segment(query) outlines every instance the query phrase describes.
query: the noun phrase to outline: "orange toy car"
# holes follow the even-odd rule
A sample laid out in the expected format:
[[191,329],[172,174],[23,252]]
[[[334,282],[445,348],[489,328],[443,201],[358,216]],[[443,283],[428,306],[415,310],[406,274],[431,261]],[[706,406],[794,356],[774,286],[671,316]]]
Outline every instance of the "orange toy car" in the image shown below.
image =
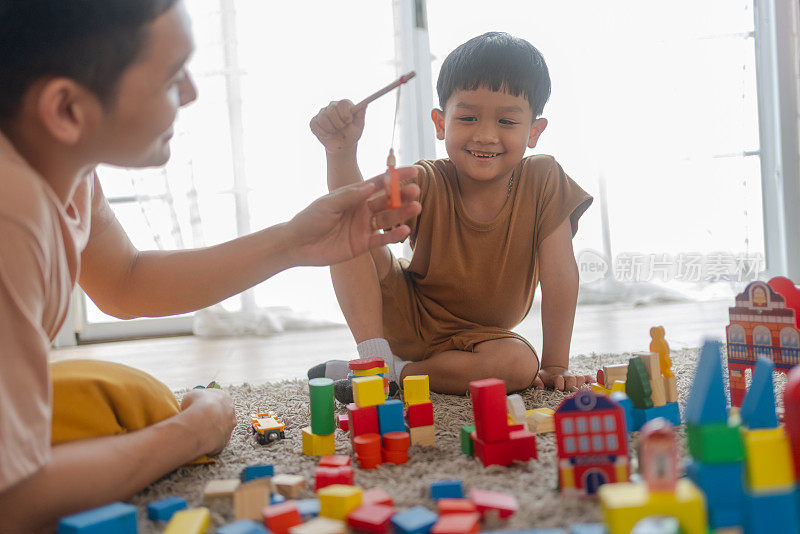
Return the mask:
[[285,438],[284,430],[285,425],[274,412],[264,412],[266,413],[251,414],[252,428],[258,442],[263,445],[281,439]]

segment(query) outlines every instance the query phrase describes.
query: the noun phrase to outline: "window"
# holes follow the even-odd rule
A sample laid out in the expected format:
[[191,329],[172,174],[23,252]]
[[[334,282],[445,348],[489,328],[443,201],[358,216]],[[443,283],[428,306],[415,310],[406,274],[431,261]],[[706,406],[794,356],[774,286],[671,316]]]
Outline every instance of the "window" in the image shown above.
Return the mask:
[[576,449],[575,445],[576,445],[574,437],[566,437],[564,440],[564,449],[565,453],[570,454],[574,453]]
[[618,447],[618,440],[616,435],[614,434],[607,434],[605,440],[606,438],[606,447],[609,451],[613,451],[617,449]]
[[587,424],[587,417],[583,416],[578,416],[580,417],[576,417],[576,425],[577,433],[582,434],[586,433],[588,431]]
[[591,432],[595,433],[597,432],[601,432],[601,417],[599,416],[592,416],[590,420]]
[[573,433],[574,429],[573,428],[573,422],[571,418],[567,417],[563,419],[562,418],[561,427],[562,425],[562,430],[564,434],[569,434]]
[[605,431],[608,432],[612,432],[616,430],[616,424],[615,419],[613,415],[608,415],[604,416],[604,423]]
[[589,437],[584,435],[578,438],[579,447],[579,451],[582,453],[589,452],[590,448],[589,447]]
[[594,451],[595,452],[599,452],[603,450],[603,445],[604,441],[602,435],[596,435],[592,436],[592,447]]

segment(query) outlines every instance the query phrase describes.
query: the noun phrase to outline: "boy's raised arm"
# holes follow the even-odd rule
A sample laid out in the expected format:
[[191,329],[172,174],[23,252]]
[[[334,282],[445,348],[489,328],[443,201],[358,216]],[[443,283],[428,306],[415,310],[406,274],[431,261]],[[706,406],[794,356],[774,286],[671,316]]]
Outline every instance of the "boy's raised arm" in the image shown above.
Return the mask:
[[348,100],[334,102],[322,109],[310,122],[310,127],[312,131],[325,148],[327,163],[327,177],[329,192],[343,186],[354,183],[363,179],[357,163],[357,145],[364,128],[366,108],[356,110],[354,104]]

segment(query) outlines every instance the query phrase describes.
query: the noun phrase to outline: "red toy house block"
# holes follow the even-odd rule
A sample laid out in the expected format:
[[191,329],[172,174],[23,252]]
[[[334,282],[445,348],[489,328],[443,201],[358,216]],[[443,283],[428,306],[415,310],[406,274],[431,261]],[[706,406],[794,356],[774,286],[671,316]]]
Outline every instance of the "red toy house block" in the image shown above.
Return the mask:
[[362,505],[373,504],[380,504],[388,506],[393,506],[393,499],[385,490],[379,487],[363,490],[362,497]]
[[467,499],[445,498],[437,500],[438,513],[440,516],[450,514],[465,514],[477,511],[475,504],[471,501]]
[[379,434],[379,422],[377,406],[371,406],[363,408],[358,408],[354,402],[347,405],[351,438],[364,434]]
[[351,460],[350,456],[344,455],[326,455],[322,457],[318,465],[321,467],[342,467],[351,465]]
[[448,514],[440,517],[431,529],[431,534],[477,534],[480,530],[479,524],[481,516],[476,512],[464,513]]
[[506,391],[504,381],[497,379],[484,379],[470,383],[470,392],[477,436],[483,441],[488,443],[506,440],[509,436],[506,407]]
[[294,500],[282,503],[265,507],[262,512],[263,521],[269,530],[275,534],[288,534],[290,528],[303,523]]
[[363,504],[347,515],[347,523],[353,529],[359,531],[377,534],[384,534],[390,530],[390,522],[391,518],[395,513],[394,507],[381,504]]
[[375,368],[384,367],[386,364],[382,358],[366,358],[364,359],[359,359],[351,360],[348,365],[350,370],[355,371],[364,371]]
[[475,504],[477,511],[485,518],[488,514],[497,513],[500,519],[506,519],[513,515],[518,509],[518,501],[514,495],[505,493],[478,489],[474,489],[469,492],[469,499]]
[[429,402],[425,403],[409,405],[407,410],[408,426],[411,428],[434,425],[434,419],[433,404]]
[[349,414],[337,414],[337,425],[341,430],[345,431],[349,431]]
[[315,475],[315,483],[314,490],[315,492],[325,487],[336,484],[349,485],[353,485],[354,477],[354,471],[353,467],[348,465],[339,467],[323,466],[317,468]]

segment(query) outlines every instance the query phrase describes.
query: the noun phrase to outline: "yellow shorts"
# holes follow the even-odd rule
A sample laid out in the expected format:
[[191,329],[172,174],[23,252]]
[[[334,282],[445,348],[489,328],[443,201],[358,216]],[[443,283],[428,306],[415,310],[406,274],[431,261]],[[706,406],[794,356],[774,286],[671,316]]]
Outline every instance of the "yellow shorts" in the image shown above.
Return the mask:
[[524,337],[512,331],[498,327],[475,324],[452,316],[447,322],[436,318],[422,306],[416,295],[415,288],[410,275],[406,270],[409,261],[405,259],[397,259],[392,254],[389,272],[381,282],[384,333],[394,354],[407,361],[419,361],[439,353],[450,350],[472,352],[475,346],[485,341],[506,338],[519,339],[527,345],[538,359],[535,349]]

